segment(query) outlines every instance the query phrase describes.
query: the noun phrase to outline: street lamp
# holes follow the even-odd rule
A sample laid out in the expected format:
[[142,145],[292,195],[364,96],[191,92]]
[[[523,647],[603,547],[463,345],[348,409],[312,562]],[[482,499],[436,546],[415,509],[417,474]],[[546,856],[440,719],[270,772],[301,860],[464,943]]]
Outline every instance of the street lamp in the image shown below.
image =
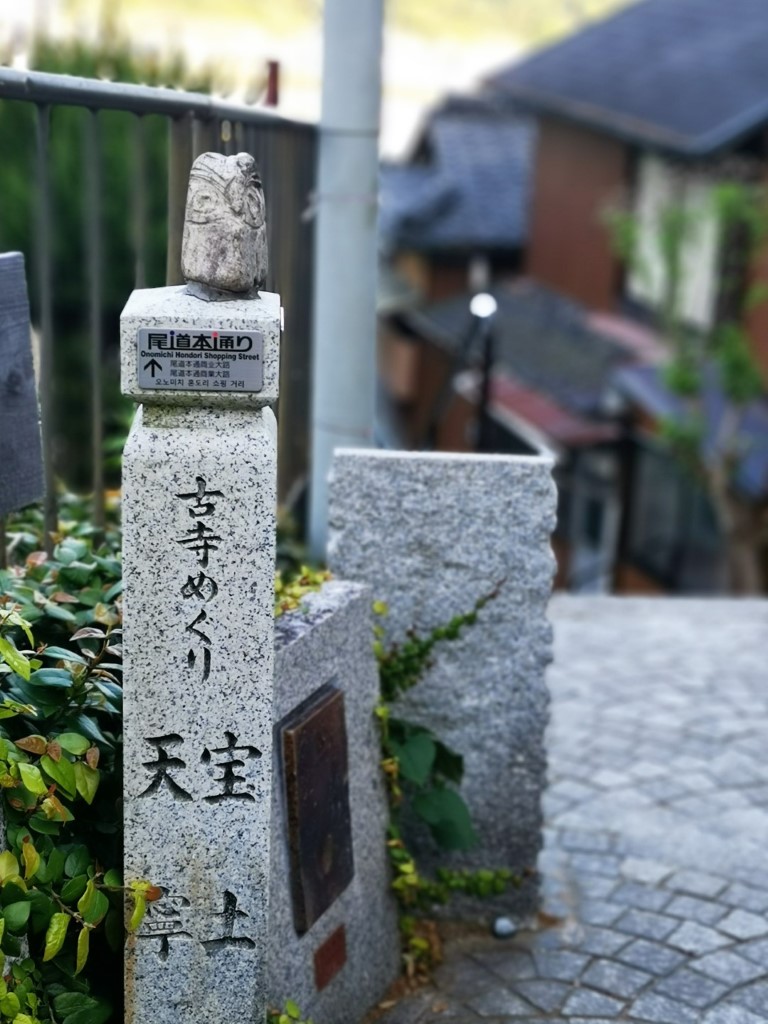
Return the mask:
[[477,451],[482,452],[490,451],[492,446],[489,413],[491,382],[494,358],[493,318],[499,308],[495,298],[490,293],[479,293],[474,295],[470,303],[470,312],[476,319],[482,354],[481,379],[477,418],[478,426],[476,444]]

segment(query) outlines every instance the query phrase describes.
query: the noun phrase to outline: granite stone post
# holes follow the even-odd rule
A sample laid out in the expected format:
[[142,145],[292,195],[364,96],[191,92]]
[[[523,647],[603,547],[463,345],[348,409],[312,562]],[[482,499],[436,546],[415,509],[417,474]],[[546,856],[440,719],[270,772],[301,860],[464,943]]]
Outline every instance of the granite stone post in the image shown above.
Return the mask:
[[135,291],[122,312],[122,391],[140,404],[124,453],[123,475],[124,581],[124,804],[126,884],[145,879],[162,890],[161,899],[151,902],[139,931],[129,936],[125,954],[125,1020],[132,1024],[208,1024],[212,1021],[261,1021],[265,1020],[268,913],[273,702],[276,463],[275,418],[269,406],[278,398],[279,296],[207,303],[186,294],[182,286]]
[[[372,601],[369,587],[333,580],[303,600],[301,609],[276,619],[275,739],[272,832],[272,873],[270,911],[269,1001],[281,1007],[289,997],[317,1024],[358,1024],[364,1013],[384,996],[400,968],[400,941],[387,847],[388,803],[380,762],[380,742],[374,712],[379,693],[379,678],[372,646]],[[292,862],[293,835],[300,824],[290,812],[290,779],[284,768],[284,726],[306,707],[316,705],[322,694],[332,694],[342,705],[343,734],[323,750],[319,764],[308,766],[314,779],[323,774],[323,764],[330,763],[337,782],[342,781],[348,792],[348,817],[335,807],[326,788],[322,793],[304,778],[312,836],[299,865]],[[317,894],[328,904],[303,931],[296,929],[296,868],[301,867],[305,882],[317,881]],[[346,862],[348,869],[340,885],[334,885],[335,863]],[[346,752],[347,771],[339,770],[339,748]],[[322,742],[326,728],[313,733]]]
[[[328,556],[331,570],[343,579],[370,584],[374,598],[386,602],[390,611],[383,621],[387,644],[402,642],[410,628],[423,635],[472,609],[479,598],[498,592],[479,612],[475,624],[464,628],[457,640],[437,644],[432,665],[422,681],[397,702],[397,716],[424,724],[464,757],[463,791],[480,843],[472,851],[450,854],[437,850],[425,830],[411,822],[408,838],[423,867],[509,868],[521,877],[522,885],[491,901],[461,901],[458,910],[471,916],[505,913],[524,919],[536,909],[538,896],[534,871],[542,839],[541,799],[546,769],[544,739],[548,702],[544,673],[551,656],[551,631],[545,615],[555,566],[549,539],[555,523],[556,494],[549,460],[542,457],[416,453],[338,449],[331,476]],[[456,914],[456,903],[446,912]]]

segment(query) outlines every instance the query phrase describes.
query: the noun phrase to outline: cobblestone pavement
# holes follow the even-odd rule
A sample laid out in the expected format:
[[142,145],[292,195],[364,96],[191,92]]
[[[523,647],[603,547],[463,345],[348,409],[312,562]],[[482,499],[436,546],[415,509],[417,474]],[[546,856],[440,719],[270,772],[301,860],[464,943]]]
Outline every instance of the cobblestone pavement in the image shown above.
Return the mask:
[[548,736],[550,786],[545,801],[545,848],[540,859],[544,911],[560,921],[556,926],[518,933],[513,939],[466,938],[450,945],[433,987],[405,1000],[381,1019],[386,1024],[521,1024],[554,1020],[574,1024],[640,1021],[661,1024],[755,1024],[768,1020],[768,602],[560,597],[552,602],[556,660],[550,672],[552,719]]

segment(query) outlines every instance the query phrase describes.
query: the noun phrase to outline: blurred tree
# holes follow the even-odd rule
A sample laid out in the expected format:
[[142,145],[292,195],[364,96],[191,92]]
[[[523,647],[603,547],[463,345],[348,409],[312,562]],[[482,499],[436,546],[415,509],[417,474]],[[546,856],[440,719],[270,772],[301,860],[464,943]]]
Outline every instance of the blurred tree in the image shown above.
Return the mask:
[[[89,453],[88,286],[84,210],[89,198],[86,192],[85,128],[90,112],[80,108],[60,106],[52,109],[49,166],[52,189],[52,248],[54,303],[54,418],[56,472],[72,488],[89,486]],[[133,191],[138,171],[136,142],[137,118],[134,114],[108,111],[99,114],[103,192],[103,319],[105,391],[108,431],[125,429],[118,382],[119,314],[134,285],[136,237],[132,219]],[[36,249],[35,222],[36,210],[35,109],[33,103],[0,100],[0,137],[4,159],[0,163],[0,251],[19,250],[25,254],[34,321],[39,322],[39,297],[35,271]],[[29,58],[30,66],[36,70],[152,85],[175,85],[207,91],[211,79],[205,74],[192,81],[178,57],[162,61],[150,56],[138,56],[110,30],[97,45],[37,39]],[[167,179],[167,119],[148,115],[144,121],[147,224],[145,259],[147,286],[164,285],[165,266]]]
[[[704,486],[710,498],[726,548],[730,587],[734,593],[765,593],[768,588],[765,567],[768,538],[768,495],[751,501],[737,485],[737,475],[751,442],[742,429],[746,409],[766,392],[745,326],[748,312],[768,298],[768,284],[753,280],[757,254],[768,242],[768,200],[764,187],[731,180],[712,188],[710,207],[694,209],[673,203],[665,205],[656,220],[653,241],[661,272],[661,293],[657,311],[659,329],[669,348],[670,358],[664,369],[664,384],[678,400],[680,415],[660,421],[661,433],[682,463]],[[703,219],[714,216],[719,232],[719,288],[714,326],[705,333],[692,328],[683,315],[683,292],[690,269],[686,264]],[[606,214],[616,250],[628,266],[648,281],[651,271],[641,253],[639,220],[633,213],[614,208]],[[714,386],[722,398],[716,424],[707,420],[705,401]]]

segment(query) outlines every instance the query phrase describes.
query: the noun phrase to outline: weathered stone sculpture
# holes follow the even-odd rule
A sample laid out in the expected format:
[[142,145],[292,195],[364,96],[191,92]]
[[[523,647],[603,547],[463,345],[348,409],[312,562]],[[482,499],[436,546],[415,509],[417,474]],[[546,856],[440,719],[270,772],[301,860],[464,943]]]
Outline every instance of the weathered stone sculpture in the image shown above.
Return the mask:
[[258,296],[258,292],[266,283],[268,261],[264,193],[254,157],[243,152],[229,157],[216,153],[204,153],[195,160],[190,173],[182,247],[181,264],[189,293],[207,301]]

